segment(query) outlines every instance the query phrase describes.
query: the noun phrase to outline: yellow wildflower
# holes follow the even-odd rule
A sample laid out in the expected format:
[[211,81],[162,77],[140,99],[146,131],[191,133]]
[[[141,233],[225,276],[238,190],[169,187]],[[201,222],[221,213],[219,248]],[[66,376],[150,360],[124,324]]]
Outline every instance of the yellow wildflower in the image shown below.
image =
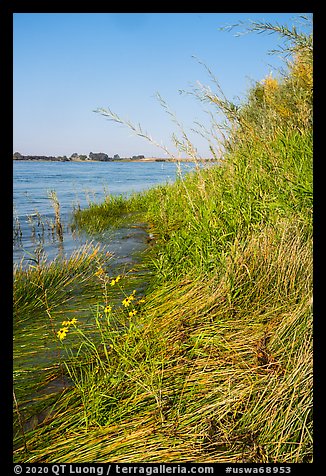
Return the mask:
[[131,301],[135,299],[134,293],[135,295],[136,291],[137,290],[134,290],[131,295],[130,295],[123,300],[122,303],[125,307],[128,307],[130,305]]
[[73,320],[64,321],[62,322],[62,326],[65,327],[72,325],[75,325],[77,323],[77,319],[75,318],[71,319]]
[[57,336],[60,340],[61,342],[66,336],[68,331],[68,327],[64,327],[62,328],[57,332]]
[[104,309],[104,312],[107,313],[111,312],[112,308],[109,304],[108,307],[107,305]]
[[122,301],[122,304],[126,307],[128,307],[130,304],[130,300],[128,297],[126,298]]
[[135,310],[129,312],[129,317],[132,317],[137,314],[137,311]]
[[110,283],[111,287],[112,286],[119,282],[121,278],[121,275],[118,275],[115,279],[113,278]]

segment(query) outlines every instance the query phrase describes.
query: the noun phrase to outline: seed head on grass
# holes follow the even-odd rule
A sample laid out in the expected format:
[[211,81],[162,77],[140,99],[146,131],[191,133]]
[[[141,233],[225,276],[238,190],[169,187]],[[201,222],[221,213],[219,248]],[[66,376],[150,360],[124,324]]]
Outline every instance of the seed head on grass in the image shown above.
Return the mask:
[[96,260],[97,258],[98,253],[99,255],[99,247],[95,247],[97,248],[94,248],[91,254],[89,254],[89,259],[92,260],[95,258]]
[[95,271],[95,275],[101,277],[106,274],[105,273],[105,272],[102,267],[99,267],[97,271],[96,273]]

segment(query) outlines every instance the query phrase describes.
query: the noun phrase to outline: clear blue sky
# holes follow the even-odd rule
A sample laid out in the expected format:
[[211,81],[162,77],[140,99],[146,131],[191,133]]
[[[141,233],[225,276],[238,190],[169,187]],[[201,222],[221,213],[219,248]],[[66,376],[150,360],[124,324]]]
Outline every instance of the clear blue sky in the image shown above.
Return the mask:
[[[242,101],[253,81],[262,80],[272,69],[277,77],[277,67],[283,64],[277,55],[268,55],[268,51],[284,44],[280,36],[253,33],[239,37],[234,32],[220,31],[219,27],[249,20],[259,20],[291,26],[299,13],[75,13],[15,13],[14,21],[14,150],[26,155],[70,155],[74,153],[104,152],[111,156],[118,154],[122,157],[141,154],[159,157],[165,154],[143,139],[132,134],[126,127],[107,120],[102,116],[93,112],[98,107],[108,107],[125,119],[138,124],[154,138],[174,151],[169,137],[178,130],[155,97],[156,91],[160,94],[187,129],[196,121],[206,125],[209,119],[204,105],[190,95],[180,95],[179,90],[191,90],[196,81],[214,87],[205,69],[193,56],[206,64],[218,79],[225,94],[231,100]],[[202,157],[208,155],[207,141],[193,133],[192,139]]]

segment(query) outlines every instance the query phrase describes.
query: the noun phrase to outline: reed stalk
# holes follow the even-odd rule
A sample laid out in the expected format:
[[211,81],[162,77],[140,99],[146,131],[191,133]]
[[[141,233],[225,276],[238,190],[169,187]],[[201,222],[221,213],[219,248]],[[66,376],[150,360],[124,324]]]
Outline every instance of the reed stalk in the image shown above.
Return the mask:
[[63,229],[61,221],[60,210],[60,204],[55,191],[50,191],[49,193],[48,191],[48,196],[51,201],[51,203],[53,207],[55,215],[55,226],[58,239],[62,242],[63,240]]

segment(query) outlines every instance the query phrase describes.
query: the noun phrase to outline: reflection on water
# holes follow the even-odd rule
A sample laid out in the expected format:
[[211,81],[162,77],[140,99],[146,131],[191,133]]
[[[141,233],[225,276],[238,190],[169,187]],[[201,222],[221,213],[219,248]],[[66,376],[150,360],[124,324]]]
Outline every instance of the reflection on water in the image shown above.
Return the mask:
[[83,231],[72,231],[66,219],[64,220],[62,238],[51,230],[47,229],[26,230],[23,228],[22,234],[26,237],[29,232],[29,237],[24,239],[16,238],[13,253],[14,263],[19,264],[24,268],[38,260],[38,256],[45,257],[47,261],[51,261],[57,257],[65,257],[69,256],[78,248],[90,242],[95,246],[100,245],[100,249],[113,255],[110,262],[112,268],[119,267],[133,263],[133,255],[137,252],[141,252],[147,247],[148,235],[145,224],[134,224],[129,227],[124,226],[117,229],[111,229],[91,236]]

